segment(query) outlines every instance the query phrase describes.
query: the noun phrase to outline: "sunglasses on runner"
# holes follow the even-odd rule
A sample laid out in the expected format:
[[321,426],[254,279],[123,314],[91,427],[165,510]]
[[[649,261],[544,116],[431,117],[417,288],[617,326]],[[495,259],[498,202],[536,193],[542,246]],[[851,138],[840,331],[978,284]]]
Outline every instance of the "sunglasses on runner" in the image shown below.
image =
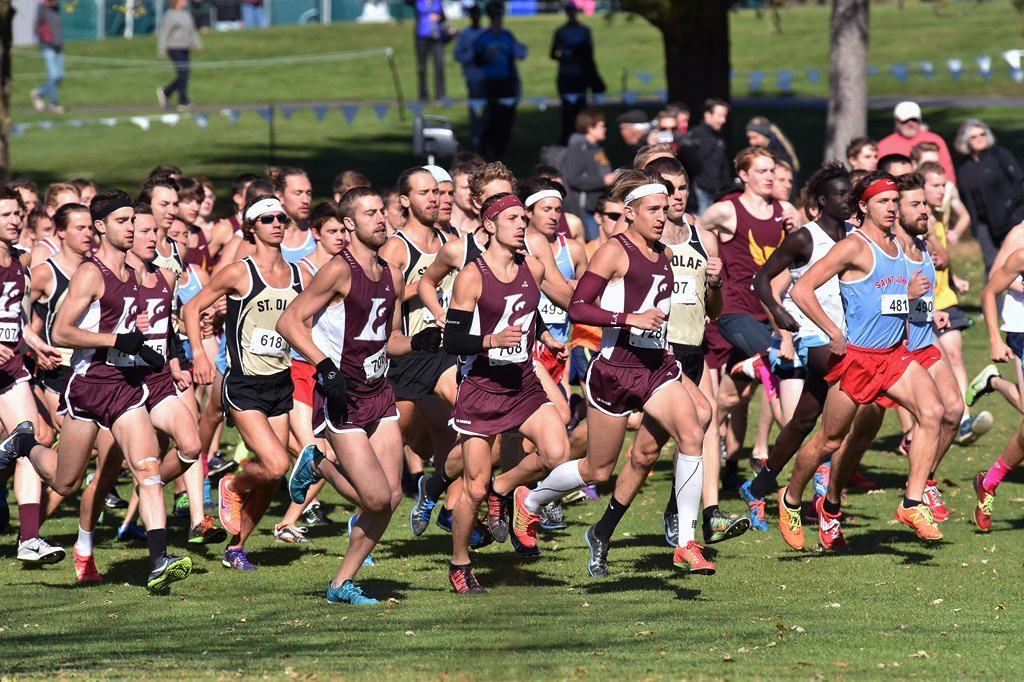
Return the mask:
[[621,212],[604,212],[603,215],[613,221],[617,221],[621,218],[622,214]]
[[288,219],[286,215],[282,213],[275,213],[273,214],[265,214],[260,216],[258,220],[261,224],[268,225],[272,224],[276,220],[282,224],[287,223]]

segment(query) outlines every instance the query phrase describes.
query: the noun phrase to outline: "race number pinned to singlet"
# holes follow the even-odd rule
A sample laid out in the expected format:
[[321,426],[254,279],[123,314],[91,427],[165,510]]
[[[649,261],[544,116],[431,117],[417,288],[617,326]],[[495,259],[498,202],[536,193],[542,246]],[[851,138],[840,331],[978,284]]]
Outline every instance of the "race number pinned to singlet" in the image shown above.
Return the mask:
[[656,349],[662,349],[666,348],[667,342],[667,332],[668,326],[665,322],[658,330],[644,330],[634,327],[630,327],[629,345],[637,348]]
[[883,315],[907,315],[909,312],[909,303],[907,295],[904,293],[899,294],[883,294],[881,297],[881,306],[880,313]]
[[388,371],[389,362],[386,345],[377,352],[364,359],[363,366],[366,379],[368,383],[376,381],[382,377]]
[[20,339],[20,324],[16,322],[0,322],[0,343],[11,345],[16,344]]
[[558,306],[545,296],[542,296],[539,303],[539,310],[541,318],[546,325],[563,325],[568,321],[567,312]]
[[924,324],[932,322],[934,315],[934,296],[924,296],[911,302],[910,303],[909,321],[913,323]]
[[680,276],[676,276],[673,282],[673,289],[671,299],[671,304],[695,305],[697,301],[695,276],[691,275],[684,275]]
[[[438,302],[442,310],[447,310],[450,304],[451,298],[451,291],[439,288],[436,290]],[[436,321],[436,318],[429,308],[424,305],[422,315],[423,320],[425,323],[432,324]]]
[[521,336],[519,342],[514,346],[506,348],[492,348],[488,350],[487,355],[490,366],[499,366],[513,364],[520,364],[524,363],[529,359],[530,355],[527,345],[527,335],[524,331]]
[[287,344],[283,338],[273,330],[270,330],[258,327],[254,327],[250,339],[249,348],[249,352],[255,355],[273,357],[282,357],[285,353],[287,348]]

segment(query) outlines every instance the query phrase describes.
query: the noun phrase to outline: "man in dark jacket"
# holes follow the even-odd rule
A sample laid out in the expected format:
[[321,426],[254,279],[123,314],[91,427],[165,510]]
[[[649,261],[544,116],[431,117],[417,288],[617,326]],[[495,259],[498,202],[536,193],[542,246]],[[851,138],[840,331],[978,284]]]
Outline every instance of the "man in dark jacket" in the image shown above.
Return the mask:
[[563,205],[566,211],[580,217],[584,224],[585,237],[588,242],[597,237],[599,229],[594,216],[597,199],[615,179],[608,157],[600,144],[605,140],[607,132],[604,114],[597,108],[585,108],[576,117],[576,133],[570,136],[565,158],[563,178],[567,186],[568,195]]
[[701,215],[714,201],[714,193],[732,180],[734,176],[731,160],[729,156],[727,145],[722,132],[729,113],[729,106],[725,101],[715,98],[710,98],[704,102],[702,122],[691,129],[684,138],[683,150],[680,154],[690,176],[695,198],[697,202],[696,210]]
[[971,227],[981,247],[987,277],[999,248],[1008,232],[1024,219],[1024,171],[1010,150],[989,143],[987,128],[980,125],[973,129],[981,131],[982,137],[970,140],[967,158],[957,170],[957,182],[960,195],[971,219]]
[[30,95],[34,109],[41,112],[47,109],[54,113],[64,113],[65,109],[58,103],[57,89],[64,77],[63,36],[59,8],[59,0],[41,0],[38,7],[35,25],[35,31],[47,76],[43,85],[31,91]]

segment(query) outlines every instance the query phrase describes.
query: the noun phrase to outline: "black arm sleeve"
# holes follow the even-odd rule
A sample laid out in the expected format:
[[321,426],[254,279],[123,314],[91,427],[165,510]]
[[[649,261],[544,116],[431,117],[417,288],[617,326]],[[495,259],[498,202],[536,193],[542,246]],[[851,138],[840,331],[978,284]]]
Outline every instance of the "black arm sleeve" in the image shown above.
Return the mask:
[[177,357],[182,347],[182,341],[173,328],[173,324],[169,324],[169,332],[167,340],[167,357],[168,361]]
[[543,320],[539,312],[535,317],[535,325],[536,329],[535,331],[537,340],[539,341],[541,337],[545,332],[549,332],[549,328]]
[[470,333],[473,317],[473,313],[465,311],[449,309],[446,318],[446,323],[443,342],[444,349],[447,353],[455,355],[474,355],[484,351],[483,336]]

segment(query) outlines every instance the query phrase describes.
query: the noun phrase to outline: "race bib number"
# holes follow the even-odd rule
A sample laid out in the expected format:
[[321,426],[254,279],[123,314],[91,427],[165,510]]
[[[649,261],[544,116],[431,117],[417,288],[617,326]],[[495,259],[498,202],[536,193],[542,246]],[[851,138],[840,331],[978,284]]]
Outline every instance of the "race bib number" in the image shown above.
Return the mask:
[[667,342],[667,322],[657,330],[642,330],[634,327],[630,327],[630,331],[629,344],[634,347],[650,349],[665,349]]
[[487,355],[491,366],[497,366],[513,364],[520,364],[524,363],[528,360],[530,355],[527,346],[527,334],[523,333],[520,338],[519,342],[514,346],[506,348],[492,348],[488,350]]
[[881,309],[880,311],[882,315],[907,315],[909,312],[909,302],[906,294],[883,294],[881,297]]
[[114,348],[109,348],[107,354],[106,363],[108,366],[121,367],[132,367],[136,365],[136,357],[131,355],[126,354]]
[[283,338],[273,330],[255,327],[250,338],[249,348],[249,352],[255,355],[273,357],[282,357],[285,353],[287,344]]
[[568,321],[567,312],[545,297],[542,297],[539,304],[539,310],[541,318],[546,325],[560,325],[564,324]]
[[381,378],[387,372],[389,365],[389,360],[386,351],[386,345],[377,352],[365,359],[363,365],[367,382],[373,382]]
[[934,314],[934,300],[933,296],[926,296],[915,300],[910,303],[910,307],[909,320],[914,323],[923,324],[929,323],[933,320]]
[[16,322],[4,322],[0,324],[0,343],[11,345],[16,344],[20,339],[20,324]]
[[673,289],[671,299],[671,304],[695,305],[697,301],[695,277],[691,275],[677,277],[673,283]]

